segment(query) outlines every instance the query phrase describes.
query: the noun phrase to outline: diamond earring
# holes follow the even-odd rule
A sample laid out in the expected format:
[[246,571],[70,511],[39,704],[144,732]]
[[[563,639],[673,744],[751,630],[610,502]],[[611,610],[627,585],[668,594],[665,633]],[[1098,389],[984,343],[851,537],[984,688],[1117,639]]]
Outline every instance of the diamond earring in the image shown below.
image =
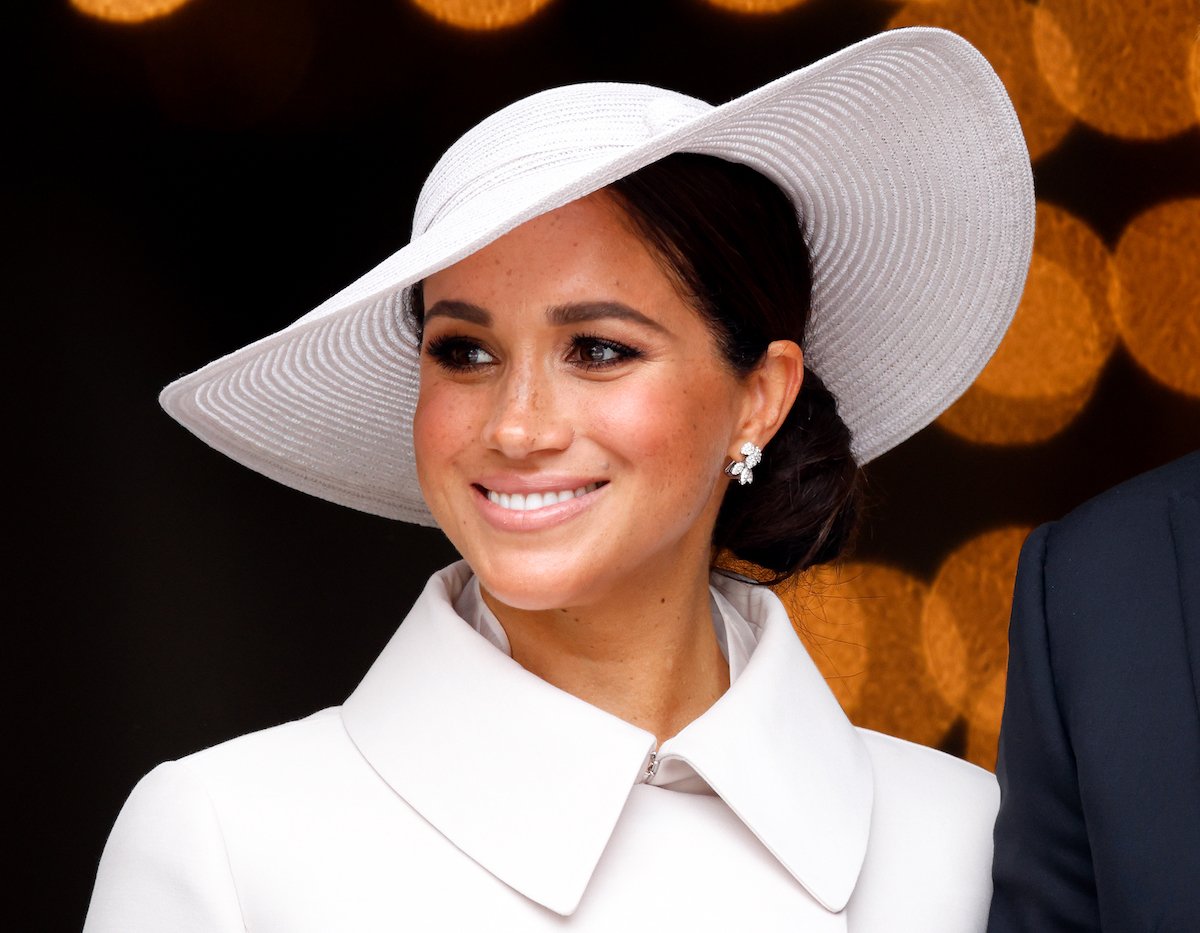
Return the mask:
[[741,485],[748,485],[753,482],[753,470],[762,460],[762,450],[752,442],[748,441],[742,445],[740,452],[745,459],[741,461],[733,460],[725,466],[724,471],[729,477],[736,477]]

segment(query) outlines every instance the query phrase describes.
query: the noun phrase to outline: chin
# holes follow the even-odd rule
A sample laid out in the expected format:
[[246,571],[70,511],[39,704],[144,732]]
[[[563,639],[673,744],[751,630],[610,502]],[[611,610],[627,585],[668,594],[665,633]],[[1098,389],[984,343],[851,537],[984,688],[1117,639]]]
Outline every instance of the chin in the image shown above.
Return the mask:
[[608,589],[611,582],[598,575],[593,562],[588,561],[586,567],[573,560],[563,560],[561,556],[509,555],[499,561],[489,557],[479,561],[468,560],[479,578],[482,588],[496,600],[514,609],[533,612],[560,609],[584,605],[593,602]]

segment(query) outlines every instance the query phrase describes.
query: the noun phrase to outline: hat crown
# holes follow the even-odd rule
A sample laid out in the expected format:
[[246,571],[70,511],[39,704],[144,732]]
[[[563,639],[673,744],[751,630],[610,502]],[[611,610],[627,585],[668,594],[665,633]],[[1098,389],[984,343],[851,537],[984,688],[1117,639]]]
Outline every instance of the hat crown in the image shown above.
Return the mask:
[[539,190],[550,192],[560,187],[564,178],[581,178],[590,166],[600,167],[619,155],[713,109],[711,105],[686,95],[648,85],[615,83],[586,83],[551,89],[513,103],[482,121],[457,140],[441,157],[426,180],[415,208],[413,238],[469,209],[474,212],[490,204],[501,210],[503,204],[526,201]]

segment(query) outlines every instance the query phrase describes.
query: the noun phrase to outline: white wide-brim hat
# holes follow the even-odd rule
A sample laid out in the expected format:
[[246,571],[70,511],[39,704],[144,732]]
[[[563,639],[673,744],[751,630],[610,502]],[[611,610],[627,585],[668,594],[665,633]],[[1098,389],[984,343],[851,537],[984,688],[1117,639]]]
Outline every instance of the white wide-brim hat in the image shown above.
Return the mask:
[[424,525],[434,525],[417,483],[411,428],[418,395],[418,344],[404,313],[405,288],[469,255],[527,220],[573,201],[674,152],[701,153],[748,165],[773,180],[795,203],[814,263],[813,305],[804,349],[807,363],[834,394],[859,464],[872,459],[924,427],[966,390],[999,344],[1019,300],[1031,256],[1034,207],[1030,162],[1016,115],[997,75],[975,49],[955,33],[912,27],[867,39],[721,106],[643,84],[590,83],[552,89],[518,101],[472,128],[445,153],[422,187],[410,243],[293,324],[169,384],[159,397],[164,409],[212,447],[279,482],[358,510]]

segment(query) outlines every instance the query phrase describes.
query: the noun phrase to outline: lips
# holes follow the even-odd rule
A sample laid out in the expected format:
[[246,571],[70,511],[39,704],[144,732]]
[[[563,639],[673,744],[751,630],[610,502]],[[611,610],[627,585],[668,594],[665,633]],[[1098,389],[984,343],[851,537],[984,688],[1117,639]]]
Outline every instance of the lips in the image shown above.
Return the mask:
[[481,487],[489,501],[505,510],[517,512],[530,512],[585,496],[605,484],[598,482],[593,482],[574,488],[568,488],[538,492],[516,493],[499,492],[485,487]]

